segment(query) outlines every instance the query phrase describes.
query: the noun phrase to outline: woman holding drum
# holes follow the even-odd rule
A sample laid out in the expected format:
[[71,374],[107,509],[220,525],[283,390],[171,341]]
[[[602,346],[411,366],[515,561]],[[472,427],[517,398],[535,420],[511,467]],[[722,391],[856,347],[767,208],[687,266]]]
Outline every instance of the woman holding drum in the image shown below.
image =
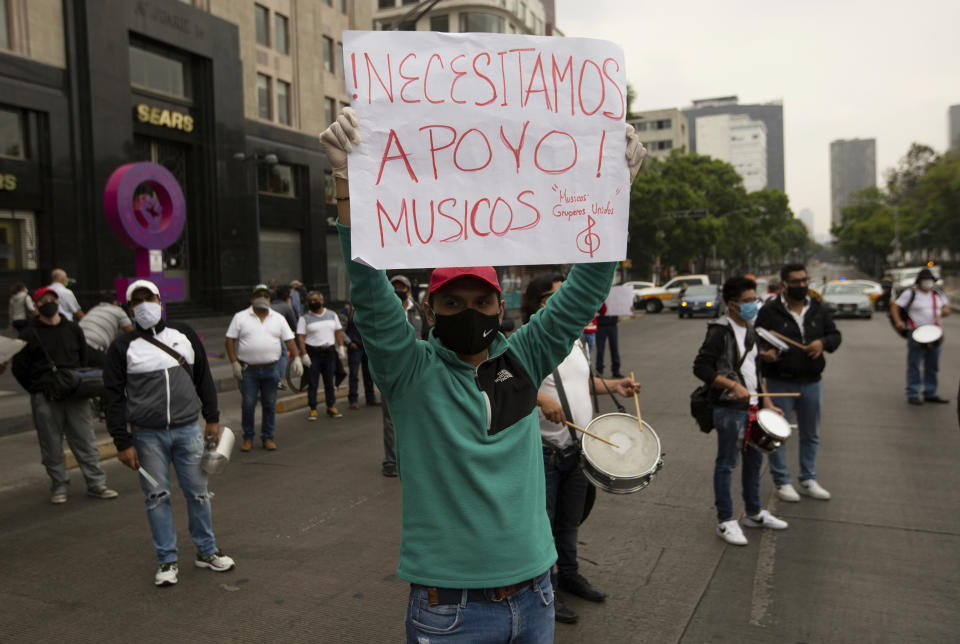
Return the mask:
[[[906,393],[909,404],[920,405],[924,402],[948,404],[949,400],[937,396],[939,360],[942,342],[941,318],[951,313],[947,296],[935,286],[934,274],[925,267],[919,272],[914,286],[903,291],[889,309],[895,326],[899,331],[907,332],[908,345],[906,379]],[[921,386],[923,390],[923,399],[919,398]],[[921,379],[921,364],[923,368],[923,374]]]
[[[732,545],[746,545],[747,541],[740,526],[785,529],[789,525],[761,507],[759,492],[762,452],[748,446],[759,408],[758,392],[767,393],[760,375],[760,354],[752,322],[756,317],[759,305],[754,281],[744,277],[733,277],[723,285],[723,298],[727,308],[727,315],[709,323],[705,339],[694,362],[694,374],[711,387],[715,395],[714,422],[718,437],[718,450],[714,471],[714,489],[718,523],[717,535]],[[743,452],[742,485],[745,514],[739,523],[734,519],[731,495],[731,476],[740,452]],[[761,406],[771,414],[783,415],[765,395]],[[762,355],[766,359],[775,359],[775,350],[770,349],[771,355]]]

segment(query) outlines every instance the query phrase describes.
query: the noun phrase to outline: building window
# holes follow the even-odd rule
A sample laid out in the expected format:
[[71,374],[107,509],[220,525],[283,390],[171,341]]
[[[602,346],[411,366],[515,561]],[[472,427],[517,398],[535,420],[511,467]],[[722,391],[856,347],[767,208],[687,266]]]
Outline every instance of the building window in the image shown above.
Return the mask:
[[272,120],[271,99],[271,78],[262,74],[257,74],[257,92],[259,117],[268,120]]
[[442,15],[435,15],[430,17],[430,31],[449,32],[449,14]]
[[186,67],[184,61],[131,44],[129,54],[131,84],[137,86],[165,94],[182,98],[188,98],[188,91],[189,85],[186,80]]
[[0,270],[28,270],[37,268],[37,248],[35,216],[33,212],[4,210],[0,212]]
[[335,65],[333,60],[334,54],[334,41],[330,38],[324,35],[323,39],[322,50],[324,69],[328,72],[334,73]]
[[258,44],[266,47],[270,47],[269,30],[269,9],[258,4],[255,4],[255,18],[256,40]]
[[347,4],[346,0],[337,0],[337,9],[342,13],[346,14],[347,12]]
[[258,189],[260,193],[283,197],[294,198],[297,194],[294,177],[294,171],[292,166],[284,164],[275,164],[271,165],[262,163],[258,165]]
[[333,122],[337,115],[337,101],[332,98],[325,98],[325,117],[324,122],[329,124]]
[[9,158],[22,159],[26,158],[24,147],[24,134],[22,114],[18,111],[4,109],[0,109],[0,156]]
[[0,48],[7,49],[11,49],[11,42],[9,30],[8,14],[9,16],[8,0],[0,0]]
[[460,12],[460,32],[502,33],[504,33],[505,27],[505,21],[503,17],[488,13],[472,12]]
[[647,123],[645,122],[639,122],[638,124],[637,122],[635,129],[638,131],[643,131],[647,130]]
[[283,54],[289,54],[288,23],[288,18],[279,14],[275,14],[275,47],[277,51]]
[[278,121],[282,124],[287,125],[291,125],[291,112],[290,107],[291,87],[290,83],[277,80],[277,109]]
[[383,9],[391,8],[395,7],[395,0],[378,0],[378,8]]
[[338,41],[337,46],[337,55],[340,62],[340,66],[335,69],[337,69],[336,73],[339,75],[345,75],[345,61],[343,53],[343,43]]

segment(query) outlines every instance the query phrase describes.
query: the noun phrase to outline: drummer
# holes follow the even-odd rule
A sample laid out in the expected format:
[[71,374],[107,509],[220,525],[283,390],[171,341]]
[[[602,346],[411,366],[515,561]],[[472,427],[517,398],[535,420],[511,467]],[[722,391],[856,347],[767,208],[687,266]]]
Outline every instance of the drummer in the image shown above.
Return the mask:
[[[782,414],[767,396],[759,404],[758,391],[767,393],[760,374],[760,359],[775,359],[773,348],[761,357],[752,322],[756,318],[759,308],[755,282],[745,277],[733,277],[723,284],[722,294],[727,310],[725,316],[709,322],[705,339],[694,362],[694,374],[715,390],[714,423],[718,438],[718,449],[714,471],[714,486],[718,536],[729,544],[743,546],[748,542],[740,526],[785,529],[789,525],[761,507],[759,491],[762,457],[759,451],[745,446],[747,434],[755,420],[759,405]],[[731,495],[731,476],[740,452],[743,452],[742,493],[745,505],[745,514],[739,523],[735,520]]]
[[[933,325],[940,326],[940,319],[949,315],[951,311],[947,297],[940,289],[935,288],[935,279],[933,274],[927,267],[919,272],[914,286],[904,290],[890,307],[891,316],[897,329],[902,331],[913,330],[925,325]],[[908,341],[906,380],[906,394],[908,402],[912,405],[920,405],[924,402],[944,404],[950,401],[937,395],[939,359],[943,343],[924,344],[918,343],[910,334]],[[906,312],[906,320],[901,314],[901,308]],[[920,398],[921,385],[923,389],[923,399]],[[921,378],[921,364],[923,373]]]
[[[546,485],[546,506],[558,555],[554,586],[589,601],[602,602],[607,596],[591,584],[578,570],[577,547],[578,529],[584,514],[584,508],[589,486],[580,464],[580,434],[563,423],[570,421],[581,427],[586,427],[594,416],[590,393],[595,389],[613,391],[623,396],[630,396],[641,387],[630,378],[608,379],[593,376],[583,338],[577,340],[569,354],[553,373],[542,382],[537,396]],[[523,309],[525,324],[538,311],[544,308],[550,297],[559,290],[565,278],[560,273],[539,275],[531,280],[524,292]],[[560,594],[555,594],[555,621],[563,623],[577,623],[579,616],[566,605]]]

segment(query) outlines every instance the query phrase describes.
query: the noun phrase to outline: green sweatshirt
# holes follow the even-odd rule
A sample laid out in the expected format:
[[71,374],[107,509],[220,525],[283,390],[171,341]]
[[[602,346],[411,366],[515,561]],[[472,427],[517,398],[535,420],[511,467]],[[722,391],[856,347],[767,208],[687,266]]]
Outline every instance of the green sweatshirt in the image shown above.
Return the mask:
[[476,369],[445,348],[431,331],[429,341],[418,341],[384,272],[351,261],[350,227],[338,226],[350,284],[350,296],[374,380],[382,392],[395,426],[398,467],[402,482],[402,538],[398,577],[420,585],[453,588],[482,588],[504,586],[535,577],[550,568],[557,559],[546,509],[544,472],[536,399],[538,386],[568,354],[609,293],[615,263],[575,265],[564,285],[532,319],[507,339],[501,332],[490,346],[489,359]]

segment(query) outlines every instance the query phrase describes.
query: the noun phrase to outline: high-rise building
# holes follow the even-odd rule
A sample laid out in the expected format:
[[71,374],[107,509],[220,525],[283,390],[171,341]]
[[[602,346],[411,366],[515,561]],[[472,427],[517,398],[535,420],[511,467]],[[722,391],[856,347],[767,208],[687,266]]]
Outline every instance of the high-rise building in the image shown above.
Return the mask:
[[737,96],[723,97],[695,100],[690,108],[682,110],[688,121],[688,130],[690,134],[690,151],[703,154],[698,139],[696,121],[703,117],[725,114],[730,115],[745,115],[755,121],[762,121],[765,127],[766,147],[765,159],[766,175],[764,187],[775,188],[785,192],[783,104],[779,100],[762,104],[740,104]]
[[813,211],[808,208],[802,208],[797,215],[797,217],[804,225],[807,230],[809,237],[814,238],[814,231],[815,217]]
[[673,108],[644,111],[636,114],[628,121],[635,129],[640,140],[645,145],[651,157],[662,158],[667,157],[675,149],[686,151],[689,138],[687,119],[679,109]]
[[948,149],[956,150],[960,150],[960,105],[954,105],[949,107],[948,112]]
[[374,27],[383,30],[395,29],[411,31],[474,32],[515,34],[552,35],[556,29],[554,24],[555,14],[553,2],[544,3],[540,0],[448,0],[420,9],[417,0],[376,0]]
[[876,187],[876,139],[852,139],[850,140],[834,140],[830,144],[831,192],[831,222],[834,226],[840,223],[843,209],[850,203],[851,195],[866,188]]
[[763,189],[768,185],[767,158],[767,136],[765,124],[761,121],[752,119],[747,114],[717,114],[697,117],[695,129],[698,143],[698,153],[710,156],[730,163],[742,177],[746,191],[751,192]]

